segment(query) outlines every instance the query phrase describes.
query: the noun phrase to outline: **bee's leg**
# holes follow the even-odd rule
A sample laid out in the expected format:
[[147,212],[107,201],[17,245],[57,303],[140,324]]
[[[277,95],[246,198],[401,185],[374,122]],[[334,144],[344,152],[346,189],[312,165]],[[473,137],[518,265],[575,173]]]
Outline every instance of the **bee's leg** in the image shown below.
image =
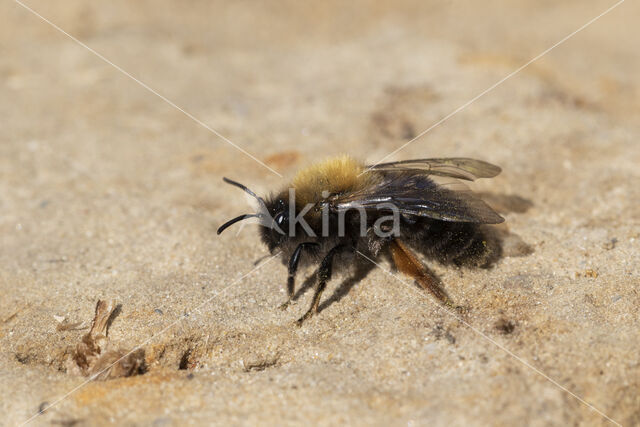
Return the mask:
[[437,298],[446,305],[455,309],[455,306],[442,288],[436,283],[436,279],[432,276],[408,247],[401,240],[395,239],[390,243],[390,248],[393,261],[399,271],[415,279],[418,284],[424,289],[429,291]]
[[298,326],[301,326],[303,322],[312,316],[317,312],[318,307],[321,296],[326,286],[327,281],[330,280],[332,272],[332,262],[335,255],[346,248],[346,246],[341,244],[332,248],[322,260],[318,272],[318,280],[313,298],[312,303],[309,309],[297,322]]
[[319,245],[313,242],[303,242],[297,246],[292,255],[289,261],[288,267],[288,271],[287,288],[288,297],[287,301],[280,306],[281,309],[284,310],[289,306],[293,298],[295,289],[295,274],[296,274],[302,250],[309,247],[318,247]]

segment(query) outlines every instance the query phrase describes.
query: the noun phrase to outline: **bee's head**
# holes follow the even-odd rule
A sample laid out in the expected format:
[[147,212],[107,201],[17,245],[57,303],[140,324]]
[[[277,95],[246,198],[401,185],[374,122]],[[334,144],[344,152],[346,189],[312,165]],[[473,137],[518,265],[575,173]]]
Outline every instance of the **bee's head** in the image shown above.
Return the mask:
[[288,238],[289,228],[289,208],[288,197],[285,195],[278,196],[269,198],[265,203],[265,207],[269,216],[272,220],[271,222],[261,221],[260,228],[260,233],[262,241],[266,244],[271,253]]
[[271,197],[266,201],[245,186],[227,178],[222,178],[225,182],[243,189],[247,193],[257,199],[259,203],[259,213],[243,214],[228,221],[218,228],[217,234],[222,233],[225,229],[239,221],[249,218],[258,218],[260,221],[260,232],[262,240],[268,247],[271,253],[285,240],[287,239],[289,227],[289,215],[288,198],[285,194],[277,197]]

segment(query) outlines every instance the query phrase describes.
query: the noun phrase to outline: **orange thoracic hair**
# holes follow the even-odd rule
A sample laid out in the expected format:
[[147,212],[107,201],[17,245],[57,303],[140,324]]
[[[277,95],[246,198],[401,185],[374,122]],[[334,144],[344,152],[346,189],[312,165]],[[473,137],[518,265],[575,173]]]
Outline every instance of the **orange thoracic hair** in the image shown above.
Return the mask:
[[315,204],[323,199],[322,194],[324,190],[330,194],[334,194],[359,190],[369,185],[373,174],[369,173],[362,174],[365,170],[365,166],[361,163],[346,155],[343,155],[314,164],[298,172],[292,181],[292,186],[295,190],[296,205],[299,207],[308,203]]

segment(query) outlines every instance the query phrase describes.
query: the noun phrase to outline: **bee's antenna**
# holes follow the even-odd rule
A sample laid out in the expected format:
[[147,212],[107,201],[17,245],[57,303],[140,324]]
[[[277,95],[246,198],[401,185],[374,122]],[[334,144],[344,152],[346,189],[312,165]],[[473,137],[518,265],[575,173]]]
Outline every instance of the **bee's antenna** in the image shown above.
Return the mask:
[[263,205],[265,204],[264,199],[258,196],[251,190],[242,184],[238,182],[232,180],[225,177],[223,177],[223,181],[227,183],[235,186],[240,188],[250,195],[257,199]]
[[226,222],[217,229],[217,233],[218,235],[222,233],[225,229],[239,221],[249,218],[253,217],[257,217],[260,218],[265,216],[262,214],[243,214]]

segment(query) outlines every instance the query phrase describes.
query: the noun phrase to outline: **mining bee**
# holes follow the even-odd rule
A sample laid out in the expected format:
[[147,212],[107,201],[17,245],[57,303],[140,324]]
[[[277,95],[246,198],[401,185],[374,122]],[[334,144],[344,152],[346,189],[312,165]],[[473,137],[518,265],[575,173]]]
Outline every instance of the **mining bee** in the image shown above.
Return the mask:
[[501,168],[483,161],[467,158],[439,158],[408,160],[367,166],[346,155],[318,163],[298,172],[289,186],[278,193],[262,198],[240,183],[224,178],[225,182],[240,188],[259,201],[259,212],[237,216],[219,227],[218,234],[236,222],[252,217],[259,218],[261,239],[272,253],[279,251],[284,264],[288,264],[287,300],[282,307],[286,308],[294,297],[296,271],[301,262],[319,264],[312,305],[298,321],[299,325],[317,312],[322,293],[331,277],[334,258],[340,259],[341,264],[357,264],[355,258],[375,260],[383,256],[388,257],[397,270],[415,279],[418,284],[448,306],[454,306],[435,278],[421,262],[415,252],[445,264],[487,267],[500,255],[500,245],[485,224],[499,224],[505,220],[470,191],[460,180],[472,181],[478,178],[490,178],[500,174]]

